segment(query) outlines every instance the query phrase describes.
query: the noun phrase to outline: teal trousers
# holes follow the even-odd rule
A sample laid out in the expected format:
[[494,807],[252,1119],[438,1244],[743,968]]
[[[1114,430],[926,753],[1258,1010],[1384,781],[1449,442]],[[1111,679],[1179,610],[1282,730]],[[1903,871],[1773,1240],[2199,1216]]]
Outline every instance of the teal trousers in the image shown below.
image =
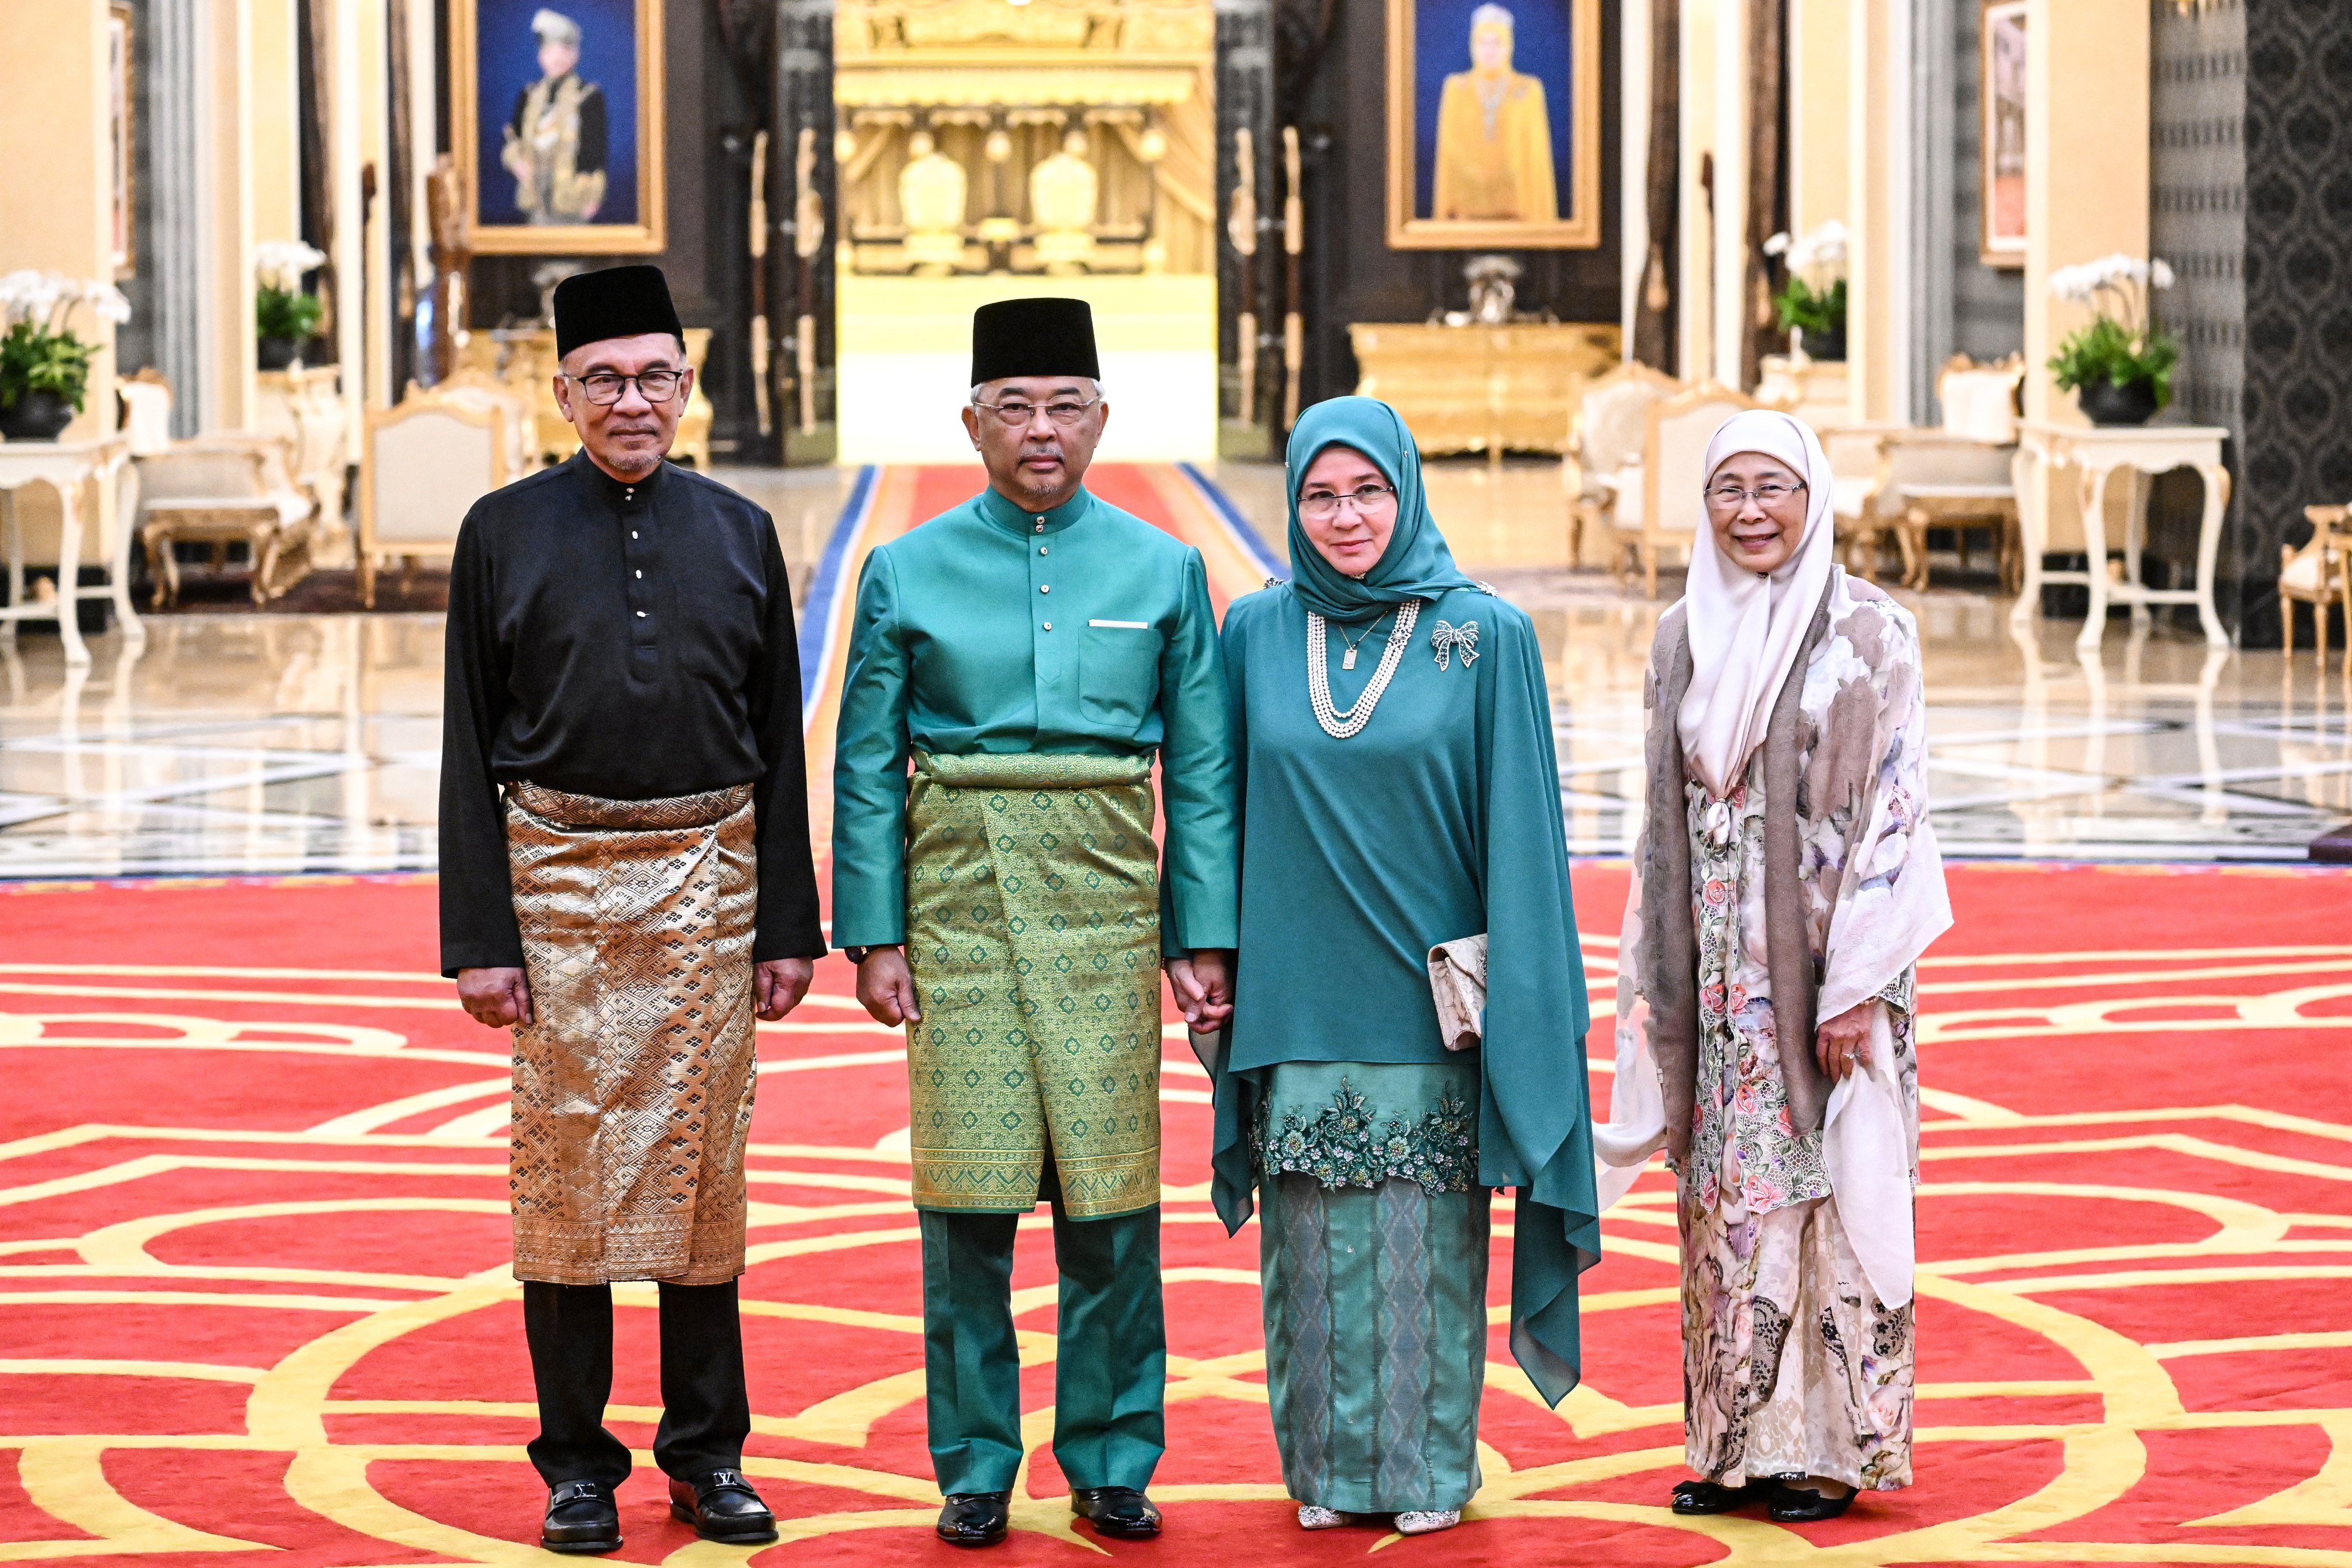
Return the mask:
[[[1066,1214],[1049,1155],[1041,1195],[1050,1203],[1059,1280],[1054,1453],[1073,1488],[1148,1488],[1164,1447],[1166,1345],[1160,1268],[1159,1207],[1097,1219],[1072,1220]],[[919,1210],[922,1246],[929,1443],[940,1488],[945,1495],[1010,1490],[1025,1449],[1021,1436],[1020,1372],[1011,1302],[1011,1278],[1018,1215]]]

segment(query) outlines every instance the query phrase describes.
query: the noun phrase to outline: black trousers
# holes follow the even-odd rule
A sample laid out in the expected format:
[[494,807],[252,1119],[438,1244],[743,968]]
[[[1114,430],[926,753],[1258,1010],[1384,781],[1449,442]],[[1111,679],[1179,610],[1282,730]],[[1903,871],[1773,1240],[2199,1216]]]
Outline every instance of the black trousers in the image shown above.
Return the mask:
[[[581,1479],[615,1489],[632,1470],[629,1450],[603,1425],[613,1377],[613,1305],[609,1285],[572,1286],[525,1281],[523,1311],[542,1429],[527,1451],[549,1488]],[[653,1447],[657,1465],[670,1478],[693,1480],[719,1468],[739,1468],[751,1424],[740,1339],[737,1281],[708,1286],[659,1285],[660,1387],[664,1409]]]

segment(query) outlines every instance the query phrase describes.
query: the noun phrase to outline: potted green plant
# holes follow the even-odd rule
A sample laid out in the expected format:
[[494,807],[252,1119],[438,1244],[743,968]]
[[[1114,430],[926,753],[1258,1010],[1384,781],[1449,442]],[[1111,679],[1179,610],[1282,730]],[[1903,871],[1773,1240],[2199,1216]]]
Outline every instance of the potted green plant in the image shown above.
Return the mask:
[[100,320],[119,324],[131,319],[130,302],[110,281],[77,281],[57,274],[26,269],[0,278],[0,436],[12,440],[54,441],[85,405],[89,366],[100,344],[83,341],[68,323],[75,307],[85,305]]
[[323,315],[323,302],[302,287],[303,276],[325,263],[325,254],[302,241],[264,241],[256,246],[256,301],[257,365],[264,371],[283,370],[299,359],[303,345],[314,335]]
[[2048,365],[2060,390],[2075,392],[2079,407],[2095,426],[2142,426],[2168,404],[2180,351],[2178,340],[2153,321],[2151,291],[2172,287],[2173,270],[2160,258],[2145,261],[2118,253],[2093,262],[2058,269],[2050,276],[2050,290],[2054,299],[2093,309],[2095,317],[2064,339]]
[[1784,258],[1788,272],[1786,282],[1774,299],[1780,326],[1792,332],[1792,349],[1800,355],[1818,361],[1844,361],[1846,354],[1848,236],[1843,224],[1832,218],[1799,237],[1784,232],[1772,236],[1763,246],[1764,254]]

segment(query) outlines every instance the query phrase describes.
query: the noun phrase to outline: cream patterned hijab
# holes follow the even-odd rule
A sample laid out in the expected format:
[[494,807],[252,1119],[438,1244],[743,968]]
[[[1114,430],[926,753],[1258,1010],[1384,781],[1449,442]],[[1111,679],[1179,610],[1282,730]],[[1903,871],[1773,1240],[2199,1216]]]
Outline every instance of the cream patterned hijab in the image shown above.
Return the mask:
[[1677,717],[1678,733],[1691,770],[1716,797],[1725,796],[1743,780],[1750,759],[1764,742],[1774,701],[1800,650],[1833,567],[1832,478],[1825,451],[1810,426],[1778,410],[1748,410],[1737,414],[1718,429],[1706,453],[1704,485],[1727,459],[1746,452],[1771,457],[1805,479],[1809,504],[1803,534],[1790,559],[1768,577],[1747,571],[1723,557],[1710,525],[1703,520],[1694,542],[1685,594],[1685,620],[1694,670]]

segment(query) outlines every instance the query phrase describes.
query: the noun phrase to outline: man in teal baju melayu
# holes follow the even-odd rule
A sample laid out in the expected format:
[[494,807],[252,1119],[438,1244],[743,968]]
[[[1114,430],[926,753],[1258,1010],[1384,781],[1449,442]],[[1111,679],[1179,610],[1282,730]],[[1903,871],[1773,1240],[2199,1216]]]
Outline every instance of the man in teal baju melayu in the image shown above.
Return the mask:
[[[1049,1201],[1060,1274],[1055,1452],[1073,1488],[1072,1508],[1103,1533],[1135,1540],[1158,1533],[1160,1516],[1144,1494],[1164,1445],[1165,1342],[1159,1266],[1159,975],[1163,953],[1187,1018],[1213,1027],[1230,1012],[1228,960],[1238,925],[1230,735],[1217,631],[1200,552],[1082,488],[1105,416],[1088,307],[1079,300],[1021,300],[984,307],[974,318],[973,401],[962,417],[988,468],[988,489],[869,555],[858,588],[836,748],[833,935],[859,965],[858,997],[878,1021],[908,1026],[913,1199],[921,1217],[929,1444],[945,1505],[938,1533],[960,1546],[1002,1541],[1023,1445],[1010,1279],[1017,1216]],[[1154,754],[1168,813],[1164,872],[1152,838]]]

